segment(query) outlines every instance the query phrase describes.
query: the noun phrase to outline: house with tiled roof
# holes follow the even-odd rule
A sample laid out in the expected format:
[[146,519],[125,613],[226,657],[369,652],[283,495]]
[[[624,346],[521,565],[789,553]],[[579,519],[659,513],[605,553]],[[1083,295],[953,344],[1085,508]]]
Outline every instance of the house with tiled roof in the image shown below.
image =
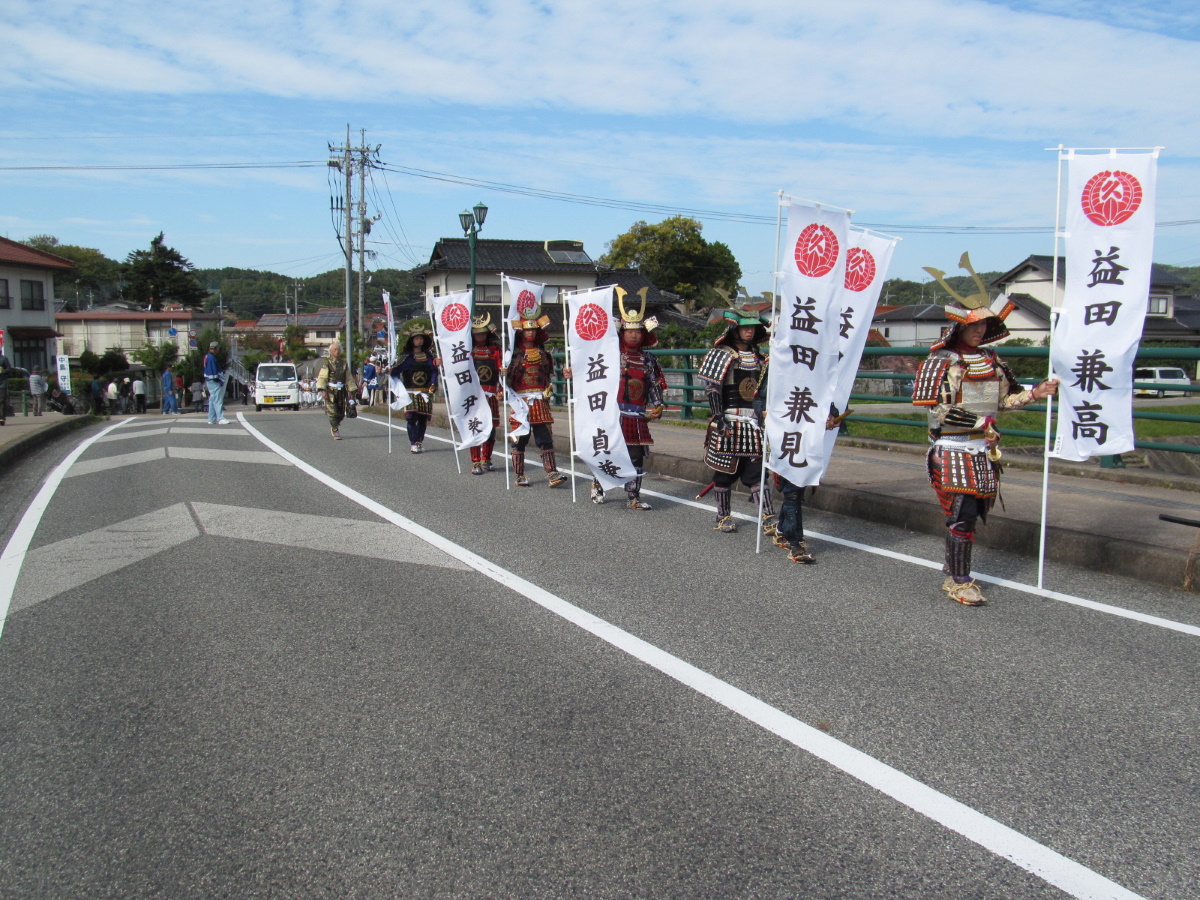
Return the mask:
[[270,313],[262,315],[258,320],[239,320],[234,327],[225,330],[232,337],[251,334],[265,334],[279,341],[283,340],[285,329],[290,326],[298,326],[304,329],[304,346],[322,355],[344,329],[346,315],[343,307],[323,307],[312,313]]
[[166,343],[175,343],[183,354],[197,348],[200,332],[207,328],[218,327],[222,317],[219,313],[209,313],[179,308],[154,312],[146,310],[129,310],[115,304],[78,311],[63,310],[55,314],[55,324],[61,337],[59,352],[75,359],[86,350],[99,355],[112,348],[127,352],[148,344],[157,346]]
[[893,346],[930,346],[937,341],[949,323],[943,307],[936,304],[917,304],[911,305],[880,307],[884,310],[875,314],[872,324],[873,330],[878,331],[887,344]]
[[73,262],[57,255],[0,237],[0,334],[3,351],[13,365],[31,370],[51,368],[56,352],[56,339],[60,336],[55,328],[54,274],[66,274],[76,268]]
[[[702,323],[682,313],[675,307],[682,302],[679,296],[658,289],[647,277],[636,270],[605,267],[591,259],[580,241],[555,240],[549,241],[498,239],[476,239],[476,310],[489,312],[496,323],[500,320],[501,274],[545,285],[542,307],[551,320],[550,332],[561,332],[563,319],[561,295],[567,292],[611,284],[621,287],[634,297],[641,288],[647,288],[647,314],[657,316],[661,322],[676,322],[690,328],[698,328]],[[453,292],[468,290],[470,286],[470,246],[467,238],[441,238],[435,246],[428,263],[413,270],[415,276],[424,280],[426,309],[431,311],[434,298]]]
[[[1054,258],[1049,255],[1031,255],[1018,265],[994,279],[989,286],[1007,294],[1017,307],[1005,321],[1013,337],[1027,337],[1039,345],[1049,333],[1050,309],[1056,298],[1060,304],[1065,280],[1065,258],[1059,257],[1057,274],[1058,286],[1057,292],[1052,289],[1054,274]],[[1152,264],[1147,314],[1144,321],[1142,341],[1182,341],[1200,343],[1200,318],[1197,314],[1196,303],[1188,295],[1189,284],[1158,264]]]

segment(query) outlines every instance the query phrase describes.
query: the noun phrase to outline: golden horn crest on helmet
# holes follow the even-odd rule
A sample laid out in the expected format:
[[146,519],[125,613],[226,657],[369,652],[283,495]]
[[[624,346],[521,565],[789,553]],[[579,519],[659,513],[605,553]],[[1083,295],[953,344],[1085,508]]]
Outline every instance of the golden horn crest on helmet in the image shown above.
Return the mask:
[[642,323],[645,315],[649,287],[643,287],[638,290],[637,294],[641,301],[640,310],[635,313],[628,311],[625,306],[624,300],[628,293],[625,289],[616,286],[617,301],[622,321],[627,324],[633,325]]
[[973,278],[977,291],[964,297],[960,295],[944,281],[945,272],[932,267],[923,267],[951,296],[962,307],[971,310],[985,308],[989,306],[988,292],[982,280],[973,269],[970,261],[968,252],[963,252],[959,262],[959,267],[969,272]]

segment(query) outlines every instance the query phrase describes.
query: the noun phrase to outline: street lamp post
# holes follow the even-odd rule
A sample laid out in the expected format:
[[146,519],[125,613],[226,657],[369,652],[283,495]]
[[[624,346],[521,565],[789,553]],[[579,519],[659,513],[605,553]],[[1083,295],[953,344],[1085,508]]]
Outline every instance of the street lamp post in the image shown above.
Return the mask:
[[459,214],[460,224],[469,242],[470,268],[470,289],[472,305],[474,308],[476,285],[476,246],[477,234],[482,228],[489,209],[480,201],[470,210],[465,210]]

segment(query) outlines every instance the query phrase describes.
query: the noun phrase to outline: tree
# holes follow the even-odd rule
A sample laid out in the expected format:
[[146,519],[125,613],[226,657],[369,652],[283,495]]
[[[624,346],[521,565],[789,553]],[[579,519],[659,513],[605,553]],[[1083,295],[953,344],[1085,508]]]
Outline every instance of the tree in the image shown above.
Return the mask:
[[81,370],[90,374],[95,375],[100,374],[100,356],[92,351],[85,349],[79,354],[79,366]]
[[157,345],[148,342],[141,347],[131,351],[132,357],[137,361],[159,375],[169,366],[173,366],[179,357],[179,345],[174,342],[168,341]]
[[120,269],[126,282],[125,296],[140,306],[159,312],[165,303],[178,302],[186,308],[199,309],[207,295],[194,271],[194,266],[176,250],[164,244],[164,235],[161,231],[152,241],[150,249],[130,252]]
[[299,363],[312,358],[316,355],[312,349],[305,346],[306,329],[302,326],[296,325],[285,326],[284,335],[284,352],[287,358],[294,363]]
[[22,243],[28,246],[51,253],[69,260],[75,264],[75,271],[70,273],[54,273],[55,297],[73,299],[77,306],[82,305],[85,293],[89,301],[102,301],[117,294],[121,277],[119,263],[107,257],[97,249],[60,243],[54,235],[43,234],[32,236]]
[[99,358],[95,374],[102,375],[125,371],[129,369],[128,359],[121,348],[109,348]]
[[608,252],[599,259],[602,264],[617,267],[636,267],[659,289],[677,294],[694,307],[711,308],[722,304],[722,299],[714,289],[720,286],[728,291],[735,291],[742,275],[740,267],[726,243],[706,241],[701,234],[702,225],[694,219],[676,215],[654,226],[640,221],[608,244]]

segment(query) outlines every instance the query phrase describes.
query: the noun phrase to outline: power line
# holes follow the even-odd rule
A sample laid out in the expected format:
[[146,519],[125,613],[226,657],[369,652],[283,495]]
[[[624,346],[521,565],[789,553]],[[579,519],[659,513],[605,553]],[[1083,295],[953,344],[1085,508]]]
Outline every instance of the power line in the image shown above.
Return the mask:
[[0,171],[111,171],[115,170],[128,171],[188,170],[205,169],[267,169],[324,167],[327,163],[310,161],[285,161],[262,163],[215,163],[169,164],[91,165],[52,165],[30,166],[0,166]]

